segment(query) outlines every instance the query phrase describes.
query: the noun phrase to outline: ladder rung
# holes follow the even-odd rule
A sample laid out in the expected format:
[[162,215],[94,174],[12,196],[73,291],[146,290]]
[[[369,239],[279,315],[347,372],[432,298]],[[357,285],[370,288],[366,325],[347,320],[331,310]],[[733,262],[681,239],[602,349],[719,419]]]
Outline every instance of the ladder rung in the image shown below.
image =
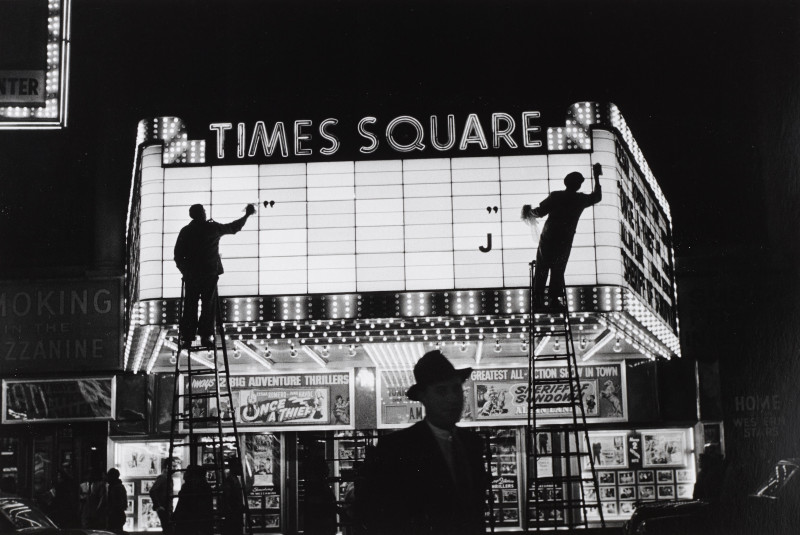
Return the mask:
[[178,397],[188,398],[207,399],[214,398],[218,395],[221,397],[231,397],[232,395],[230,392],[222,391],[217,392],[216,390],[212,391],[200,393],[191,393],[177,394]]
[[202,368],[198,369],[194,368],[190,370],[179,370],[179,373],[186,374],[191,376],[196,375],[208,375],[213,376],[216,372],[216,370],[211,368]]
[[544,477],[540,476],[536,479],[539,481],[539,489],[546,488],[549,485],[553,485],[577,483],[581,482],[584,483],[594,483],[594,479],[577,475],[571,476],[554,476]]
[[570,355],[566,354],[543,354],[541,355],[537,355],[533,358],[535,362],[546,361],[552,361],[563,360],[567,361],[571,360]]
[[567,330],[556,329],[558,330],[544,330],[534,331],[531,337],[535,342],[549,336],[550,338],[557,337],[564,337],[568,334]]
[[589,507],[584,501],[579,499],[569,500],[560,499],[558,500],[535,500],[535,499],[528,502],[533,506],[542,509],[549,509],[564,508],[572,506]]
[[577,408],[580,400],[576,400],[571,402],[570,401],[562,402],[548,402],[545,408],[569,408],[573,407],[573,406]]
[[537,458],[558,457],[562,458],[569,457],[588,457],[590,452],[576,451],[565,452],[561,452],[546,454],[539,455],[533,454],[529,455],[530,458]]
[[534,378],[533,382],[535,385],[542,384],[566,384],[575,383],[576,387],[579,383],[579,379],[577,375],[573,377],[553,378],[543,379],[536,379]]
[[173,420],[182,422],[199,423],[203,423],[216,422],[219,420],[224,420],[223,418],[213,417],[195,417],[183,415],[178,416],[173,418]]

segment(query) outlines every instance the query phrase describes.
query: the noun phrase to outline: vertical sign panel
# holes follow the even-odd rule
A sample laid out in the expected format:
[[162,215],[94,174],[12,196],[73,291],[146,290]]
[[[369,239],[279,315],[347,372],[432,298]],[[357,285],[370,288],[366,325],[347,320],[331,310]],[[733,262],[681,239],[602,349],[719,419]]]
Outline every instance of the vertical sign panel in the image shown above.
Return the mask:
[[606,285],[620,286],[624,285],[622,259],[620,252],[621,245],[620,234],[620,200],[618,186],[621,171],[616,161],[614,137],[611,133],[596,129],[593,133],[593,151],[592,160],[603,165],[603,174],[601,178],[601,185],[603,193],[603,198],[601,202],[593,207],[597,284]]
[[452,160],[452,189],[455,288],[498,287],[503,285],[502,242],[500,202],[499,164],[497,158],[464,158]]
[[303,294],[308,292],[307,262],[306,193],[306,164],[283,164],[281,165],[261,165],[259,169],[259,179],[260,199],[267,204],[259,206],[259,248],[260,254],[259,277],[259,295],[286,294]]
[[[568,285],[592,285],[596,283],[593,224],[592,219],[594,208],[589,206],[583,213],[578,223],[565,276]],[[581,173],[585,179],[578,192],[587,194],[591,192],[593,183],[591,163],[591,154],[557,154],[548,156],[550,173],[550,185],[551,191],[564,189],[564,179],[567,174],[576,171]]]
[[356,162],[355,173],[356,221],[356,269],[357,291],[370,291],[405,290],[404,231],[402,160],[389,161]]
[[327,293],[354,292],[356,288],[355,249],[355,199],[354,162],[336,162],[332,163],[308,163],[308,204],[308,273],[310,293]]
[[404,160],[403,184],[405,208],[406,289],[410,290],[454,287],[454,271],[452,198],[450,159],[432,159],[428,160]]
[[165,183],[164,178],[165,171],[161,166],[160,152],[152,148],[147,148],[144,153],[142,159],[142,181],[140,203],[140,246],[139,285],[140,297],[144,299],[161,297],[164,284],[162,273],[162,242],[166,237],[164,229],[163,200]]
[[164,170],[164,192],[163,199],[164,221],[163,256],[164,291],[176,296],[180,296],[181,286],[181,275],[174,262],[174,247],[180,230],[191,221],[189,214],[189,208],[194,204],[203,204],[208,214],[211,210],[211,193],[212,187],[211,176],[212,172],[210,167],[191,167],[189,168],[168,168]]
[[[257,218],[254,214],[245,224],[242,230],[236,234],[225,236],[220,242],[220,253],[226,275],[219,280],[219,295],[255,295],[258,291],[258,231]],[[221,223],[228,223],[244,216],[244,206],[248,203],[255,203],[258,198],[258,167],[254,164],[240,166],[213,166],[211,186],[212,192],[212,206],[208,216]]]
[[500,175],[504,271],[504,286],[509,287],[527,286],[530,284],[529,263],[534,259],[538,243],[530,228],[520,220],[521,207],[525,204],[536,205],[550,193],[548,178],[548,168],[547,155],[517,156],[500,158]]

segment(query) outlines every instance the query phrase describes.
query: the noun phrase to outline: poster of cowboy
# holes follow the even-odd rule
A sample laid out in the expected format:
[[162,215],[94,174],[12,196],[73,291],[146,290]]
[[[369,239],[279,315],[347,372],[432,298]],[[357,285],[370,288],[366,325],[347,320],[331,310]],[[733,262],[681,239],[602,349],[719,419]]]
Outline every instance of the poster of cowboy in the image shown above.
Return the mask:
[[[528,412],[528,368],[495,368],[475,370],[467,382],[472,384],[467,393],[471,407],[471,420],[477,422],[500,420],[525,424]],[[592,421],[625,421],[627,417],[627,398],[625,391],[625,368],[618,364],[578,366],[578,371],[583,409],[587,418]],[[551,382],[537,384],[534,400],[536,417],[556,421],[571,418],[571,407],[561,405],[570,401],[571,392],[566,366],[545,366],[534,369],[538,379],[546,379]]]

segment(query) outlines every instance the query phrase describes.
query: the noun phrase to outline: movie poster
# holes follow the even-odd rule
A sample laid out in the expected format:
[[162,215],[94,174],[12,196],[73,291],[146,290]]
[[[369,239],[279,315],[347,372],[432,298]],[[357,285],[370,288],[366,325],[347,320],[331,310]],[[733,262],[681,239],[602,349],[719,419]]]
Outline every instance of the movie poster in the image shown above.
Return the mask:
[[[628,467],[627,446],[627,439],[626,432],[623,431],[619,432],[589,432],[589,441],[591,449],[590,454],[594,463],[595,468],[621,468]],[[587,466],[590,466],[590,461],[586,460]]]
[[[158,441],[146,442],[121,442],[116,443],[116,462],[122,478],[155,477],[161,473],[161,460],[168,457],[169,442]],[[174,455],[179,456],[177,450]]]
[[684,466],[686,463],[686,451],[685,432],[676,430],[672,431],[659,431],[643,432],[642,435],[644,453],[643,462],[643,466],[648,467]]
[[[352,381],[351,372],[341,372],[253,375],[243,375],[231,376],[230,383],[233,407],[227,396],[221,396],[219,409],[216,399],[193,399],[192,414],[198,417],[221,415],[226,418],[235,414],[238,429],[255,428],[278,429],[309,427],[329,429],[351,429],[353,417],[351,401],[352,397]],[[191,379],[184,377],[183,388],[185,393],[191,387],[193,393],[204,393],[212,390],[214,386],[214,376],[196,376]],[[225,392],[225,377],[220,377],[221,392]],[[210,428],[215,427],[215,422],[203,424]],[[222,424],[230,426],[230,421]]]
[[[461,422],[468,425],[496,421],[509,425],[523,425],[527,423],[528,413],[528,368],[486,368],[474,370],[464,384],[464,409]],[[594,422],[627,421],[627,397],[625,393],[625,370],[621,363],[579,366],[578,370],[583,408],[588,420]],[[393,382],[381,374],[379,402],[379,427],[399,427],[422,420],[425,411],[421,404],[407,399],[404,394],[410,384],[397,387],[388,387]],[[538,384],[535,398],[536,418],[561,423],[571,420],[571,408],[554,406],[570,399],[570,386],[566,384]],[[542,366],[536,368],[537,379],[565,379],[568,372],[566,366]]]
[[[516,420],[523,423],[527,420],[528,408],[528,370],[524,368],[476,369],[470,377],[474,421],[501,420]],[[616,421],[625,419],[624,372],[620,364],[580,366],[578,370],[584,412],[587,418],[596,421]],[[537,386],[534,402],[537,419],[561,419],[571,416],[571,408],[552,406],[570,400],[570,385],[566,384],[541,384]],[[539,379],[563,379],[567,377],[567,368],[562,366],[536,367],[535,373]]]

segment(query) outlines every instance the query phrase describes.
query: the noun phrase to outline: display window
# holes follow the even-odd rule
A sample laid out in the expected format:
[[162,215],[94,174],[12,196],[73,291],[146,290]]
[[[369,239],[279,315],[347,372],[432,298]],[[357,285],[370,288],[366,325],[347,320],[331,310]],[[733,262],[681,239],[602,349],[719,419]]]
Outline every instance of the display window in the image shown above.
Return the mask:
[[284,487],[283,482],[285,478],[282,465],[283,453],[283,441],[281,436],[270,433],[244,434],[244,470],[245,488],[248,499],[248,507],[254,532],[277,532],[281,530],[283,525]]
[[[633,514],[637,502],[670,501],[692,498],[696,472],[694,458],[692,429],[653,429],[649,430],[594,431],[588,433],[590,450],[585,465],[584,475],[590,475],[590,461],[594,463],[598,481],[599,497],[605,520],[610,521],[626,520]],[[597,504],[597,493],[593,487],[584,488],[584,499],[591,504]],[[596,508],[592,507],[587,517],[590,521],[600,519]]]
[[496,530],[512,529],[520,527],[521,511],[520,494],[522,469],[521,456],[520,434],[516,428],[479,428],[475,430],[487,438],[489,450],[486,454],[486,461],[490,464],[491,487],[490,506],[487,510],[487,524],[493,523]]
[[[150,489],[161,471],[162,460],[169,458],[170,440],[150,440],[146,441],[118,441],[113,443],[113,464],[120,472],[120,476],[127,495],[126,523],[124,530],[129,531],[161,531],[161,525],[149,495]],[[174,466],[177,468],[186,466],[184,447],[178,447],[173,451]],[[182,483],[180,474],[174,474],[173,479],[173,499],[175,503]]]

